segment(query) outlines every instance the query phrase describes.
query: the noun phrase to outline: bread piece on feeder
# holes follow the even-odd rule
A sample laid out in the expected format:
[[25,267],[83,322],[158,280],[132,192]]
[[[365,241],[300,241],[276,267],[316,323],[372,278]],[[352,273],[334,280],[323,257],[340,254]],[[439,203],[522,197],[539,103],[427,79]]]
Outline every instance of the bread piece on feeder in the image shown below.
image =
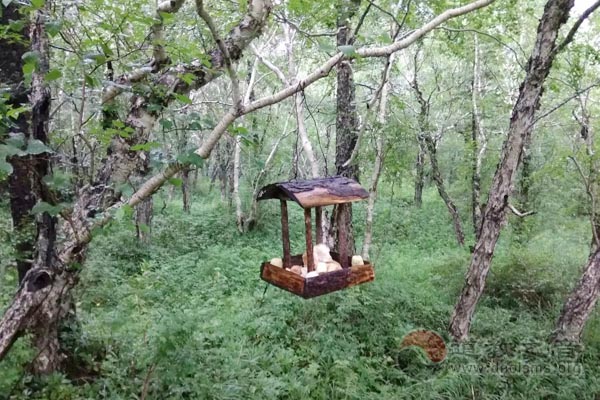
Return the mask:
[[270,262],[271,265],[281,268],[283,267],[283,262],[281,258],[272,258]]
[[303,275],[303,269],[302,267],[298,265],[294,265],[289,269],[290,271],[299,275]]
[[364,265],[364,261],[362,257],[363,256],[358,255],[354,255],[353,257],[352,255],[352,260],[351,265],[354,266]]

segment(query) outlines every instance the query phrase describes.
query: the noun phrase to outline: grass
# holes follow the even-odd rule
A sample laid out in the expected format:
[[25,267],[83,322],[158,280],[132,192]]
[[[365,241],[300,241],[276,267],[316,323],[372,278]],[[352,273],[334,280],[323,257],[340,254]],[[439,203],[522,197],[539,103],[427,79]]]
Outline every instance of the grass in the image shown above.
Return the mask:
[[[94,380],[70,381],[60,374],[39,380],[22,373],[22,367],[31,355],[26,338],[19,340],[9,358],[0,365],[0,399],[124,399],[139,398],[144,390],[151,399],[592,399],[600,395],[600,319],[595,315],[586,332],[584,348],[556,348],[545,343],[568,289],[575,282],[586,257],[586,223],[583,218],[563,216],[554,224],[540,216],[529,221],[525,240],[508,226],[499,244],[487,290],[473,321],[472,340],[465,345],[450,344],[448,359],[438,365],[430,364],[419,350],[399,348],[403,336],[415,328],[435,329],[447,339],[445,329],[470,259],[467,251],[456,247],[447,213],[433,191],[427,191],[423,209],[417,211],[409,204],[410,192],[395,193],[393,200],[385,190],[378,205],[372,261],[376,264],[376,282],[307,301],[270,286],[268,290],[258,276],[259,263],[280,253],[278,205],[265,203],[260,226],[246,235],[237,234],[231,210],[206,193],[198,197],[189,216],[181,213],[178,201],[156,214],[152,242],[147,248],[137,245],[132,228],[126,222],[115,223],[94,240],[76,295],[80,325],[68,339],[81,361],[94,365],[99,375]],[[291,207],[292,247],[300,252],[303,241],[300,209]],[[0,294],[1,304],[8,303],[14,277],[7,273]],[[355,215],[356,236],[361,238],[364,209],[357,205]]]

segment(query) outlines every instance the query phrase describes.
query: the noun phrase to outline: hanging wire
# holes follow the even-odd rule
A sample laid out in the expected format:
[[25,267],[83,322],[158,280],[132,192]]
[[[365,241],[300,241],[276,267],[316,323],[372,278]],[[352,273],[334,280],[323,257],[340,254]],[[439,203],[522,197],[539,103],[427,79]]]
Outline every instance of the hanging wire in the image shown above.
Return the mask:
[[297,180],[298,174],[298,168],[299,160],[300,156],[298,148],[299,140],[299,130],[297,127],[296,132],[296,138],[294,151],[293,164],[293,170],[294,174],[293,176],[293,180]]
[[318,126],[315,118],[308,104],[305,93],[304,89],[301,90],[302,98],[302,105],[305,106],[305,107],[309,114],[313,122],[317,136],[317,139],[322,156],[324,161],[325,167],[325,176],[328,176],[328,167],[327,158],[323,149],[323,148],[320,137]]

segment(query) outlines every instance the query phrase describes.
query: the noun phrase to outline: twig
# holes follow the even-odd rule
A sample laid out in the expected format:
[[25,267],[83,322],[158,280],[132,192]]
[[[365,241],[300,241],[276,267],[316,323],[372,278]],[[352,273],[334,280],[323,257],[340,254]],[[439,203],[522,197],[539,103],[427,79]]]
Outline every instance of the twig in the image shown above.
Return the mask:
[[140,396],[140,400],[145,400],[147,396],[151,377],[156,367],[156,364],[152,364],[149,368],[144,380],[141,393]]
[[510,203],[508,203],[508,207],[513,214],[519,217],[525,217],[536,214],[536,211],[532,210],[533,211],[521,212],[517,209]]
[[565,38],[555,49],[555,53],[561,52],[574,38],[577,31],[581,25],[600,5],[600,0],[597,1],[584,11],[579,18],[574,24],[568,33]]
[[[487,37],[492,39],[507,49],[515,55],[515,61],[520,65],[521,69],[525,69],[525,66],[521,62],[517,53],[514,49],[495,36],[485,32],[470,28],[468,29],[461,29],[445,27],[439,27],[438,29],[450,32],[463,33],[473,33]],[[524,53],[523,49],[520,48],[521,52]]]
[[596,230],[595,219],[596,202],[596,198],[592,190],[590,178],[585,176],[584,172],[576,158],[572,156],[568,156],[569,159],[573,161],[581,177],[585,187],[586,193],[590,199],[591,203],[591,207],[590,220],[594,241],[598,247],[600,245],[600,236]]
[[227,47],[219,34],[216,26],[212,18],[204,8],[203,5],[203,0],[196,0],[196,6],[198,15],[205,21],[214,39],[224,58],[224,65],[232,84],[232,95],[234,106],[237,112],[242,110],[242,100],[240,95],[239,82],[232,65],[232,61]]
[[580,90],[576,92],[571,96],[562,101],[548,111],[542,114],[535,119],[532,123],[533,126],[540,120],[544,118],[554,112],[573,99],[595,87],[600,85],[600,80],[599,80],[585,88]]

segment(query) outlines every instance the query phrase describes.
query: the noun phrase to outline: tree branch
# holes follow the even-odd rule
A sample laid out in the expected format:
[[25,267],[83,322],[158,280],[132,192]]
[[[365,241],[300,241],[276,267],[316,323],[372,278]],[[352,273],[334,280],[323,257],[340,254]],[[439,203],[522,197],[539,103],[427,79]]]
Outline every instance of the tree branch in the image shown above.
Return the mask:
[[[243,112],[238,114],[229,111],[213,129],[204,143],[195,152],[203,158],[207,158],[219,139],[231,123],[240,116],[279,102],[304,89],[318,80],[328,75],[331,70],[344,58],[344,54],[341,51],[332,57],[314,71],[304,78],[274,94],[257,100],[245,106]],[[439,15],[423,26],[404,38],[388,46],[366,48],[358,49],[356,52],[359,57],[384,57],[405,48],[409,46],[438,26],[450,19],[466,14],[486,6],[494,2],[494,0],[477,0],[467,5],[460,7],[448,10]]]
[[595,87],[600,85],[600,80],[599,80],[583,89],[579,90],[569,97],[565,99],[552,108],[548,111],[535,118],[531,125],[534,125],[540,120],[546,117],[560,108],[566,104],[570,101],[582,94],[590,90]]
[[525,217],[536,214],[536,211],[521,212],[517,209],[510,203],[508,203],[508,207],[513,214],[519,217]]
[[232,60],[226,45],[220,36],[213,20],[203,6],[203,0],[196,0],[196,4],[197,12],[201,19],[203,19],[207,25],[218,47],[223,55],[224,62],[224,66],[228,74],[232,84],[232,96],[234,107],[238,108],[242,108],[242,101],[239,86],[239,82],[232,64]]
[[574,24],[568,33],[565,38],[556,48],[555,52],[558,53],[560,52],[573,40],[576,33],[581,25],[600,5],[600,0],[599,0],[594,3],[587,9],[585,10]]

